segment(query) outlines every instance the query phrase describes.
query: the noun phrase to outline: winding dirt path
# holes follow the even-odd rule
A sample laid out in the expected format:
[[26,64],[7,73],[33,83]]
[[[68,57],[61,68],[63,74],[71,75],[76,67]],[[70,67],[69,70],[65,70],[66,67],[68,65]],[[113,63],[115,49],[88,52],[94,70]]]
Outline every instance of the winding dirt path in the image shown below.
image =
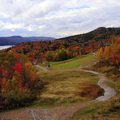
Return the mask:
[[[71,105],[58,107],[46,109],[40,108],[36,108],[38,109],[31,108],[20,110],[11,111],[4,113],[0,114],[0,120],[68,120],[74,115],[72,114],[76,112],[80,109],[92,104],[102,102],[100,101],[105,101],[113,97],[117,94],[115,90],[104,83],[105,81],[109,81],[110,80],[106,78],[103,74],[96,72],[88,70],[84,70],[81,68],[75,68],[77,69],[61,70],[59,71],[79,71],[90,72],[98,75],[99,79],[98,85],[105,90],[104,95],[99,97],[94,100],[81,104]],[[36,66],[39,67],[47,72],[49,72],[52,70],[48,70],[47,68],[40,67],[42,66]]]

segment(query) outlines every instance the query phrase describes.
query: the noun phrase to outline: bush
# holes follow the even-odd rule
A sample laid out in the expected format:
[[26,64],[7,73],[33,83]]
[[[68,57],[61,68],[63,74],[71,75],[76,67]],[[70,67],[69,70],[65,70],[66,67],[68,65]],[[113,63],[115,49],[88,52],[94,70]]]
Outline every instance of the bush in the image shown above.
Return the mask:
[[28,90],[22,90],[24,89],[18,91],[14,91],[14,92],[8,94],[6,99],[4,103],[5,103],[5,109],[13,109],[21,107],[30,105],[32,101],[36,98],[35,96],[37,95],[33,94],[32,93],[32,92]]

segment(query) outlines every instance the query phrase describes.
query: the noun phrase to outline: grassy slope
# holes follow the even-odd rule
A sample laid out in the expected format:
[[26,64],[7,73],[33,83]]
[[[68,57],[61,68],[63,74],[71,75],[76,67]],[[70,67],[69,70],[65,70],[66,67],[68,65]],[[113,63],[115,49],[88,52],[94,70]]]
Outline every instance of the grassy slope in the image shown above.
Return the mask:
[[36,106],[48,107],[52,107],[58,105],[64,105],[74,103],[80,103],[88,101],[93,99],[100,95],[100,91],[101,91],[101,95],[103,91],[96,85],[99,79],[97,75],[92,76],[91,73],[87,73],[78,71],[71,71],[67,72],[56,72],[40,73],[40,79],[49,83],[46,85],[46,89],[41,93],[43,94],[37,95],[38,99],[35,103]]
[[[46,107],[51,106],[58,105],[62,105],[74,103],[79,103],[88,101],[94,99],[97,95],[98,97],[98,92],[100,89],[97,85],[96,85],[98,81],[98,77],[96,75],[92,76],[91,77],[91,73],[90,73],[71,71],[65,72],[56,72],[40,73],[40,79],[49,83],[46,87],[45,91],[40,95],[38,95],[38,98],[39,100],[35,102],[35,105]],[[78,56],[74,58],[69,59],[65,61],[55,62],[50,62],[50,64],[52,68],[60,70],[61,69],[70,69],[79,67],[85,65],[89,64],[91,62],[95,61],[95,57],[91,54],[87,54],[89,55]],[[103,92],[101,89],[101,94]],[[46,63],[45,66],[47,65]]]
[[110,85],[114,88],[115,88],[118,93],[118,95],[111,99],[107,101],[99,103],[100,104],[96,104],[94,105],[88,106],[85,108],[81,110],[80,110],[76,113],[74,115],[72,119],[73,120],[89,120],[87,119],[95,120],[93,119],[97,120],[98,119],[103,120],[107,119],[105,120],[119,120],[120,118],[120,90],[119,92],[120,86],[120,73],[118,69],[114,66],[110,66],[106,64],[100,63],[101,64],[97,64],[91,67],[86,68],[92,70],[97,71],[103,73],[113,81],[114,82],[109,83],[108,81],[109,86]]
[[95,61],[95,57],[93,56],[91,55],[93,54],[88,54],[86,55],[80,56],[73,58],[63,61],[57,62],[50,62],[51,67],[52,69],[61,70],[70,69],[84,66],[94,61]]

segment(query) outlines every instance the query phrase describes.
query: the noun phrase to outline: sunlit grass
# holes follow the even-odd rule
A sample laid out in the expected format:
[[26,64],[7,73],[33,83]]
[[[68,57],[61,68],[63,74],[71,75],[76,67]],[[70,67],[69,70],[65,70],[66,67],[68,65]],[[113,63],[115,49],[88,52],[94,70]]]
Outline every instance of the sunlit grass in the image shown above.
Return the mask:
[[82,67],[89,64],[90,63],[95,61],[95,57],[90,54],[86,55],[85,55],[73,58],[65,61],[55,62],[50,62],[51,67],[52,69],[61,70],[70,69],[75,68]]

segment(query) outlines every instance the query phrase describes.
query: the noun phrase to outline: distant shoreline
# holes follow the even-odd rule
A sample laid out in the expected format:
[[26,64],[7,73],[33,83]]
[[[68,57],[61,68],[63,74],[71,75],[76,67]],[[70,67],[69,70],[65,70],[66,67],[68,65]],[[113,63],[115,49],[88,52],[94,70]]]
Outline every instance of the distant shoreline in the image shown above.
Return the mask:
[[0,50],[6,49],[11,47],[15,45],[0,45]]

